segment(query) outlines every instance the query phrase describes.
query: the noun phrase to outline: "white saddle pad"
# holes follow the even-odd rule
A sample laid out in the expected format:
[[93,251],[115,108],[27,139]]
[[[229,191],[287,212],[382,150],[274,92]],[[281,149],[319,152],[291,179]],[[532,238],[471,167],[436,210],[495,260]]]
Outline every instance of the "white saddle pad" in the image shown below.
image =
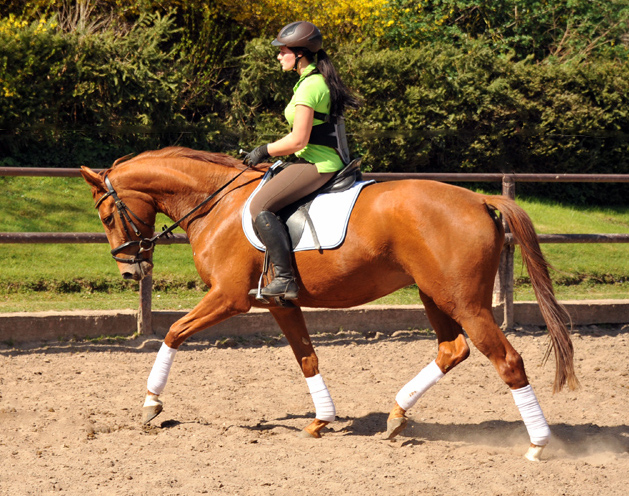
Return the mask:
[[[309,213],[312,220],[322,249],[330,249],[338,247],[344,240],[350,215],[357,198],[363,187],[376,181],[360,181],[346,191],[334,193],[328,193],[317,196],[309,209]],[[260,251],[264,251],[265,247],[254,232],[253,223],[249,210],[249,206],[252,199],[267,180],[271,172],[267,172],[260,184],[248,199],[244,207],[242,215],[242,223],[245,234],[250,243]],[[306,224],[302,237],[294,251],[316,250],[315,242],[308,224]]]

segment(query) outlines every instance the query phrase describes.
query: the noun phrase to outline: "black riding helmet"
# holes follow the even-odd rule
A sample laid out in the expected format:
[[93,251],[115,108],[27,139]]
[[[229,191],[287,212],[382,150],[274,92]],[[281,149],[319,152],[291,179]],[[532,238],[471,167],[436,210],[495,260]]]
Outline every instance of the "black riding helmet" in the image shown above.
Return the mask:
[[322,48],[322,35],[318,28],[312,23],[304,21],[298,21],[289,24],[282,28],[276,39],[272,41],[272,45],[281,47],[285,46],[289,48],[304,48],[315,54]]

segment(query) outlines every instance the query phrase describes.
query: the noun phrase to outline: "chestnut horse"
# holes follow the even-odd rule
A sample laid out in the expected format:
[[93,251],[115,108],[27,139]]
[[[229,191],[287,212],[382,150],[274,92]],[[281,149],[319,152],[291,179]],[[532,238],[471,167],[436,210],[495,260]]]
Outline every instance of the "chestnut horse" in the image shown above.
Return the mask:
[[[415,283],[438,341],[437,358],[401,390],[390,413],[385,438],[391,439],[403,430],[407,422],[405,413],[431,385],[470,355],[464,331],[475,346],[489,359],[504,382],[512,391],[532,441],[526,457],[537,461],[551,433],[527,378],[522,360],[492,318],[492,291],[504,240],[504,229],[493,211],[498,210],[506,220],[522,250],[538,302],[547,325],[556,362],[555,392],[566,384],[573,389],[579,386],[573,368],[573,349],[566,323],[570,318],[556,300],[546,264],[529,216],[507,197],[478,194],[456,186],[425,180],[403,180],[369,185],[363,189],[354,206],[344,243],[336,249],[295,252],[294,262],[300,293],[292,306],[266,305],[289,342],[305,377],[316,408],[316,417],[301,434],[319,438],[322,428],[335,418],[334,405],[319,372],[319,365],[300,307],[344,308],[364,304]],[[210,289],[196,307],[170,327],[151,371],[144,409],[146,423],[162,411],[161,395],[177,348],[191,335],[256,306],[266,306],[247,293],[258,284],[265,256],[248,242],[241,225],[243,206],[261,178],[263,170],[246,169],[239,160],[226,155],[173,147],[115,161],[113,167],[99,174],[84,166],[81,173],[89,185],[119,269],[125,279],[139,280],[151,272],[155,214],[162,211],[185,230],[190,242],[197,271]]]

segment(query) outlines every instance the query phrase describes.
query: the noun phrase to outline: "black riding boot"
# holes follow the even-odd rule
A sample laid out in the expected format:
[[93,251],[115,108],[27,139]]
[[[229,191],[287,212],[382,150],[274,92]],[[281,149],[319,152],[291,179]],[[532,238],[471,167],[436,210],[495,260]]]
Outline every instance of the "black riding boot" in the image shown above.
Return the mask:
[[[265,287],[260,290],[263,297],[280,297],[291,300],[296,299],[299,288],[295,280],[291,262],[291,245],[289,236],[286,228],[276,215],[269,211],[262,211],[254,220],[254,224],[258,235],[268,251],[270,260],[274,267],[274,279]],[[256,293],[255,290],[250,293]]]

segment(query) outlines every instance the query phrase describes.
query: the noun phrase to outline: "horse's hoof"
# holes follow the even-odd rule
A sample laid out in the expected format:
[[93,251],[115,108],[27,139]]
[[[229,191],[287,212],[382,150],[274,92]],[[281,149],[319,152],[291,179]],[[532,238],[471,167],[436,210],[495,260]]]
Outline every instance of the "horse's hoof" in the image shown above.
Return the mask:
[[406,428],[408,421],[407,417],[397,417],[395,418],[388,419],[387,424],[387,431],[383,437],[384,440],[391,440],[394,438]]
[[321,438],[321,435],[317,432],[312,433],[305,429],[302,429],[297,435],[297,437],[307,439],[313,439]]
[[143,420],[143,424],[147,424],[161,413],[163,409],[164,408],[160,405],[161,406],[156,406],[144,407],[143,410],[144,417]]
[[308,430],[308,428],[307,428],[303,430],[302,430],[297,433],[297,437],[304,439],[321,439],[321,435],[318,431],[312,430]]
[[528,450],[526,454],[524,456],[527,460],[535,462],[537,462],[541,461],[541,454],[544,448],[544,446],[531,445]]
[[317,438],[315,439],[321,438],[321,433],[323,430],[329,423],[328,421],[324,421],[317,419],[315,419],[305,428],[298,434],[299,437],[304,438]]
[[146,400],[143,407],[143,424],[147,424],[161,413],[163,409],[163,404],[156,395],[147,395]]

